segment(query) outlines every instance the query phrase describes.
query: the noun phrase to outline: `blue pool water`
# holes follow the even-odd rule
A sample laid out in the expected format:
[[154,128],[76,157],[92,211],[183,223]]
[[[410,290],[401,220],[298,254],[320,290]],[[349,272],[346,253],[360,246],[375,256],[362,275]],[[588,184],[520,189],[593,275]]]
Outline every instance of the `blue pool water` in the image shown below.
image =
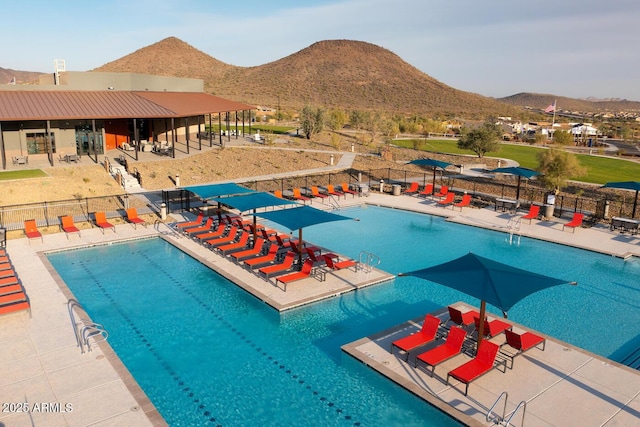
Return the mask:
[[[478,302],[445,287],[406,277],[280,314],[159,238],[48,255],[52,264],[95,321],[103,324],[110,333],[110,344],[170,425],[407,425],[456,425],[452,420],[341,351],[340,346],[459,300]],[[511,319],[607,357],[615,357],[637,347],[640,322],[640,264],[637,260],[627,261],[524,238],[519,246],[509,245],[504,234],[447,223],[440,218],[387,209],[370,207],[345,210],[343,214],[361,219],[315,226],[304,229],[304,239],[356,258],[362,249],[380,256],[383,269],[395,273],[443,262],[470,251],[535,271],[579,281],[578,287],[561,286],[535,294],[515,305],[509,313]]]

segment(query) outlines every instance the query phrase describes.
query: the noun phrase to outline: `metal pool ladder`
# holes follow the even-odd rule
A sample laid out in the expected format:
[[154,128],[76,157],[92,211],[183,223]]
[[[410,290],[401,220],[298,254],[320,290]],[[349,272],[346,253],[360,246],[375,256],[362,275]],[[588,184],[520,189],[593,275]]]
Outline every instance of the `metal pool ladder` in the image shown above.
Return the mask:
[[359,255],[359,261],[357,265],[357,269],[363,269],[366,273],[370,273],[373,269],[375,267],[379,265],[381,261],[379,257],[376,255],[365,251],[361,251]]
[[519,247],[520,243],[521,233],[520,234],[521,222],[522,216],[512,216],[509,220],[507,224],[507,228],[509,231],[510,236],[509,239],[509,244],[511,245],[514,243],[513,238],[515,233],[517,233],[517,241],[516,243]]
[[[522,418],[520,426],[524,426],[524,421],[526,410],[526,401],[521,401],[507,419],[505,419],[507,402],[508,400],[508,391],[503,391],[494,403],[487,413],[486,417],[486,421],[498,425],[508,427],[512,425],[511,421],[515,414],[522,408]],[[497,414],[492,411],[504,396],[504,404],[502,413],[502,417]]]
[[77,321],[74,312],[74,308],[76,307],[81,310],[87,315],[86,311],[78,301],[74,299],[69,299],[67,305],[78,348],[79,346],[83,355],[85,352],[85,347],[89,351],[91,351],[91,344],[90,339],[93,338],[94,343],[101,341],[106,341],[108,338],[108,333],[101,324],[91,322],[88,317],[84,319],[79,317]]

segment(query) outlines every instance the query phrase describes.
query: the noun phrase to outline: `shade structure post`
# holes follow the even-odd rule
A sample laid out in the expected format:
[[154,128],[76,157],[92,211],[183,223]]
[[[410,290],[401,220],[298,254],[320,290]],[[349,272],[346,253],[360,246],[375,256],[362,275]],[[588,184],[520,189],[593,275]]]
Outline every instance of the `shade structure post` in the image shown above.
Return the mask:
[[435,193],[435,187],[436,181],[435,183],[436,177],[436,168],[434,165],[433,169],[432,190],[431,195],[434,195]]
[[298,231],[298,243],[297,247],[298,247],[299,264],[302,265],[303,252],[302,251],[303,246],[302,233],[302,229],[301,227]]
[[519,175],[518,174],[517,183],[516,200],[519,200],[520,192],[521,180],[521,176]]
[[478,337],[477,341],[478,347],[477,346],[478,350],[483,339],[484,335],[485,318],[486,314],[486,302],[483,300],[481,300],[480,311],[480,316],[478,328]]

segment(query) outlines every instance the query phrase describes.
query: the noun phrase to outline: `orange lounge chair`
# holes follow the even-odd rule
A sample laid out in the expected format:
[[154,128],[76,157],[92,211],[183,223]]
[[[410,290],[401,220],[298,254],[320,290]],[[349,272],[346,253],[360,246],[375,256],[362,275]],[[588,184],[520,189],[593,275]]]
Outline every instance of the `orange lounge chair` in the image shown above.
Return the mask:
[[411,186],[405,190],[404,193],[406,195],[410,195],[417,194],[419,190],[419,185],[417,182],[413,182],[409,185]]
[[[444,343],[421,354],[416,357],[414,367],[425,370],[430,376],[433,376],[437,365],[461,353],[463,343],[466,337],[466,331],[459,327],[455,326],[450,329],[450,330]],[[426,369],[431,366],[431,369]]]
[[277,243],[277,239],[278,233],[276,230],[268,230],[264,228],[260,229],[259,230],[259,234],[261,234],[263,239],[271,243]]
[[540,213],[540,207],[539,205],[535,205],[531,204],[530,208],[528,213],[521,218],[524,220],[529,220],[529,224],[531,224],[531,220],[533,219],[537,219],[539,217]]
[[291,191],[293,191],[293,199],[298,200],[300,200],[304,202],[309,201],[311,201],[311,198],[304,196],[301,194],[301,190],[299,188],[295,188]]
[[265,255],[247,259],[243,261],[245,265],[252,269],[260,267],[271,263],[276,260],[276,256],[281,248],[277,245],[271,243],[268,253]]
[[11,284],[13,285],[9,285],[0,287],[0,296],[8,295],[20,292],[23,292],[23,287],[19,284]]
[[194,227],[183,227],[181,230],[186,234],[190,236],[192,236],[210,231],[214,221],[214,218],[210,216],[211,217],[208,217],[204,224],[199,225]]
[[224,236],[227,230],[227,227],[225,223],[218,223],[217,227],[210,231],[203,233],[197,234],[192,236],[193,239],[202,243],[207,240],[217,238]]
[[[465,390],[464,395],[467,395],[469,384],[476,379],[493,369],[495,360],[499,349],[499,345],[484,339],[480,344],[477,354],[473,359],[454,369],[447,374],[446,384],[448,385],[450,377],[452,377],[465,384]],[[504,364],[503,360],[500,364]]]
[[[486,337],[494,337],[504,331],[512,328],[512,325],[508,323],[498,319],[496,319],[489,321],[485,319],[483,334]],[[474,317],[475,331],[479,332],[480,321],[479,317]]]
[[[321,256],[321,252],[316,249],[319,249],[311,246],[303,248],[307,254],[309,259],[311,259],[314,264],[314,266],[318,266],[326,263],[326,258],[338,258],[337,254],[332,253],[328,253]],[[318,252],[318,254],[315,253]]]
[[393,348],[395,347],[404,352],[404,360],[407,361],[409,356],[409,352],[436,339],[440,324],[440,320],[436,317],[430,314],[426,314],[421,329],[417,332],[399,339],[392,342],[390,351],[393,355]]
[[434,188],[433,183],[428,183],[424,188],[418,195],[421,196],[432,196],[434,192]]
[[4,286],[11,285],[19,283],[19,282],[16,276],[14,275],[6,277],[3,278],[0,278],[0,286]]
[[25,234],[28,239],[30,244],[31,239],[38,238],[40,238],[42,242],[43,240],[42,234],[39,231],[35,220],[31,219],[32,220],[24,220]]
[[142,224],[146,229],[147,225],[146,221],[138,216],[137,210],[135,207],[133,208],[126,209],[126,220],[130,223],[134,225],[134,229],[137,229],[137,225]]
[[583,218],[584,218],[584,214],[575,212],[573,215],[573,217],[571,221],[563,225],[563,232],[566,226],[572,228],[572,230],[574,233],[576,228],[582,226]]
[[187,221],[179,222],[175,224],[175,228],[180,229],[198,226],[202,224],[204,216],[203,212],[200,212],[195,220],[191,221]]
[[242,233],[243,232],[236,227],[238,226],[231,226],[227,235],[221,237],[210,239],[203,240],[203,244],[208,245],[212,248],[230,243],[234,241],[237,237],[238,233]]
[[265,239],[261,237],[257,237],[254,244],[252,248],[250,248],[243,250],[234,252],[230,254],[233,259],[237,262],[253,257],[258,256],[261,254],[264,247],[266,243]]
[[332,184],[328,184],[327,187],[327,194],[338,197],[338,198],[342,197],[342,196],[346,198],[346,194],[344,192],[338,191],[335,188]]
[[508,357],[511,361],[511,369],[513,368],[514,358],[532,348],[537,347],[542,343],[541,351],[545,351],[546,339],[530,332],[526,332],[519,334],[510,330],[505,330],[506,341],[502,346],[508,345],[517,352],[514,353],[510,352],[508,353],[501,349],[501,354]]
[[10,262],[10,261],[8,256],[0,256],[0,263],[5,263]]
[[247,249],[247,246],[249,242],[250,233],[246,232],[243,232],[238,241],[222,245],[215,248],[224,255],[230,254],[231,252],[243,250]]
[[341,261],[335,262],[334,261],[332,256],[328,256],[325,254],[324,256],[326,265],[332,270],[339,270],[351,267],[355,267],[357,266],[357,262],[353,260],[349,259]]
[[317,186],[312,186],[311,189],[311,195],[316,198],[320,198],[324,204],[324,199],[330,197],[326,194],[320,193],[320,192]]
[[453,208],[457,208],[456,207],[460,208],[460,211],[462,211],[462,208],[470,205],[472,198],[471,200],[471,195],[467,194],[464,194],[462,199],[460,202],[456,203],[453,204]]
[[280,276],[276,278],[276,285],[278,281],[284,284],[286,290],[286,284],[291,282],[296,281],[310,277],[313,267],[313,260],[307,259],[303,264],[301,271],[291,273],[286,275]]
[[445,207],[451,205],[455,202],[455,194],[452,192],[448,192],[450,193],[447,193],[444,199],[437,202],[437,206],[438,205]]
[[104,211],[95,212],[94,216],[96,225],[102,230],[103,234],[104,234],[106,229],[112,229],[115,233],[116,231],[115,226],[111,223],[107,221],[106,217],[106,213]]
[[449,306],[448,309],[450,318],[447,322],[451,321],[460,326],[466,326],[470,325],[474,323],[474,318],[477,317],[479,318],[480,314],[477,311],[473,310],[463,313],[459,310],[453,307]]
[[346,182],[344,182],[341,184],[342,192],[346,194],[351,194],[354,198],[356,194],[359,194],[355,191],[351,190]]
[[16,275],[14,269],[8,269],[0,271],[0,278],[2,278],[11,277]]
[[30,309],[29,301],[23,290],[19,292],[0,296],[0,315],[22,310],[26,309]]
[[62,230],[66,233],[67,238],[69,238],[69,234],[73,233],[77,233],[79,237],[80,235],[81,237],[80,231],[75,225],[72,217],[70,216],[62,216],[61,219],[61,226]]
[[442,185],[438,193],[434,194],[434,198],[435,197],[441,198],[446,196],[449,192],[448,186],[444,185]]
[[283,274],[291,269],[293,265],[294,261],[296,257],[296,253],[288,251],[282,263],[278,264],[271,265],[263,267],[258,270],[260,273],[264,274],[267,280],[273,275]]
[[0,271],[9,270],[14,268],[10,262],[6,262],[4,263],[0,263]]

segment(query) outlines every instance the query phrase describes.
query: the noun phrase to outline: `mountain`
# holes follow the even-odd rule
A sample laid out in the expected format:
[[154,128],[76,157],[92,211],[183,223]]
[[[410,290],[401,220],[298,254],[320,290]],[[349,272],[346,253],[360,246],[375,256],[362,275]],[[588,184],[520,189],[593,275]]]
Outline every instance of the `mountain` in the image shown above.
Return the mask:
[[35,84],[38,82],[39,76],[44,73],[39,72],[19,71],[10,69],[0,68],[0,84],[6,84],[10,82],[14,77],[16,80],[16,84]]
[[640,111],[640,102],[624,100],[617,100],[577,99],[548,94],[524,93],[519,93],[511,96],[497,99],[500,101],[514,106],[523,107],[529,107],[535,109],[544,109],[555,101],[558,109],[566,111],[593,112],[609,112],[632,111]]
[[205,90],[216,95],[251,104],[285,108],[300,108],[306,104],[317,106],[356,109],[378,109],[397,112],[411,112],[450,115],[482,116],[495,113],[508,114],[517,111],[513,107],[490,98],[452,88],[415,68],[388,50],[366,42],[343,40],[321,41],[291,55],[273,62],[253,67],[239,67],[224,63],[174,37],[170,37],[95,69],[94,71],[138,73],[171,76],[199,78],[205,80]]

